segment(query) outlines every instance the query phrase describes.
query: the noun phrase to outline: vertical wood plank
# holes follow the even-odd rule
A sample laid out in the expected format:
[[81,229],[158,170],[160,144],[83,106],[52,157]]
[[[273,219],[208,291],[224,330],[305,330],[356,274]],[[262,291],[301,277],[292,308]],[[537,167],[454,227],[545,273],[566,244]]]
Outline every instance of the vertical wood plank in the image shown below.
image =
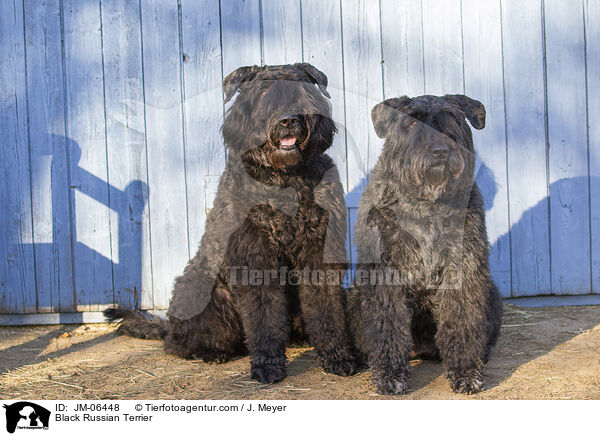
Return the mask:
[[291,0],[284,2],[277,0],[262,0],[263,45],[263,57],[264,63],[268,65],[283,64],[292,64],[302,61],[302,36],[301,23],[300,0]]
[[600,117],[600,2],[586,0],[584,4],[585,12],[587,74],[588,134],[590,187],[591,247],[592,293],[600,293],[600,125],[597,121]]
[[143,91],[139,2],[135,0],[103,0],[102,5],[102,28],[104,67],[107,126],[106,133],[108,160],[108,175],[110,182],[110,209],[117,213],[110,213],[111,241],[115,295],[115,303],[125,307],[140,307],[142,303],[152,299],[152,282],[150,261],[148,200],[145,133],[143,109],[139,114],[127,105],[130,101],[143,102]]
[[585,46],[583,26],[583,6],[581,1],[553,0],[544,2],[547,70],[550,199],[551,223],[551,263],[552,289],[554,294],[582,294],[591,292],[590,271],[590,248],[589,195],[585,70]]
[[218,179],[224,169],[225,161],[225,152],[220,130],[222,122],[222,110],[223,98],[221,89],[222,77],[219,14],[219,6],[217,2],[208,2],[200,3],[195,0],[183,0],[181,4],[182,8],[182,27],[183,47],[185,55],[184,69],[185,73],[185,122],[186,144],[186,180],[188,188],[188,209],[190,248],[193,256],[196,251],[204,230],[207,212],[212,204],[216,190],[216,184],[212,182]]
[[187,223],[184,146],[182,129],[181,80],[181,59],[179,47],[178,11],[175,3],[167,0],[154,0],[141,2],[144,83],[147,136],[150,221],[152,249],[152,267],[154,286],[154,309],[167,308],[171,294],[173,279],[181,273],[189,259]]
[[358,207],[352,207],[347,209],[349,225],[348,227],[351,229],[351,234],[349,238],[349,242],[350,244],[348,257],[351,267],[350,273],[351,277],[351,282],[353,282],[355,278],[356,268],[358,261],[358,254],[357,250],[356,245],[353,244],[354,228],[357,221],[358,211]]
[[[372,127],[370,114],[372,107],[383,100],[383,85],[382,80],[380,22],[378,3],[365,0],[341,0],[343,31],[344,73],[348,160],[348,188],[351,192],[362,193],[371,170],[376,164],[383,142],[375,133]],[[348,207],[357,207],[357,203],[349,201]],[[357,198],[360,194],[351,198]]]
[[80,0],[64,0],[64,35],[65,69],[67,92],[67,145],[70,159],[71,181],[74,192],[72,221],[76,227],[72,232],[76,242],[74,247],[76,300],[78,310],[98,310],[100,305],[113,303],[112,259],[108,199],[106,142],[105,137],[104,91],[102,64],[100,7],[98,3]]
[[336,163],[340,176],[341,181],[346,193],[346,202],[350,202],[347,175],[346,118],[344,99],[344,72],[342,51],[340,5],[337,1],[302,0],[302,17],[304,61],[310,63],[325,73],[328,78],[328,90],[331,96],[332,116],[338,128],[338,132],[334,137],[333,143],[327,153]]
[[[345,200],[347,204],[358,203],[359,193],[350,192],[348,185],[348,159],[345,100],[344,89],[344,60],[342,42],[342,25],[340,7],[340,3],[335,1],[327,2],[320,2],[316,0],[302,0],[302,25],[304,61],[310,63],[325,73],[328,78],[328,91],[331,95],[332,117],[339,131],[334,137],[333,142],[327,153],[334,161],[339,171],[340,179],[346,193]],[[347,225],[347,238],[349,245],[352,238],[353,226]],[[351,245],[347,247],[347,258],[351,262]]]
[[[254,65],[259,65],[263,64],[260,17],[260,0],[249,0],[242,2],[228,0],[220,2],[221,24],[222,67],[223,78],[241,66]],[[207,183],[205,187],[215,189],[217,185],[213,183]],[[227,106],[231,105],[234,100],[232,99]]]
[[399,97],[403,95],[414,97],[425,93],[423,63],[423,32],[421,18],[422,14],[420,1],[416,2],[411,0],[381,0],[381,9],[384,80],[385,98]]
[[490,267],[492,276],[502,295],[508,298],[511,294],[510,270],[510,250],[508,200],[506,172],[506,146],[505,125],[500,2],[483,2],[475,0],[462,0],[462,13],[464,48],[465,94],[482,102],[486,109],[486,127],[480,131],[473,129],[473,137],[478,155],[483,163],[477,175],[477,182],[485,200],[487,233],[491,245],[490,258]]
[[29,149],[27,129],[27,103],[25,73],[25,52],[22,1],[0,1],[0,60],[0,140],[2,156],[2,177],[0,181],[0,202],[1,206],[0,221],[0,310],[4,313],[13,313],[34,312],[36,308],[36,294],[31,207]]
[[242,2],[229,0],[221,1],[222,54],[223,52],[223,73],[226,76],[239,67],[247,65],[261,65],[262,59],[259,0],[247,0]]
[[501,4],[502,10],[503,42],[508,150],[508,184],[510,203],[512,274],[513,296],[521,296],[547,294],[551,293],[546,160],[543,46],[540,1],[503,0]]
[[426,94],[441,95],[449,93],[463,93],[464,89],[463,83],[463,63],[461,25],[461,7],[460,0],[422,0],[423,40],[425,81]]
[[33,232],[35,236],[36,269],[39,312],[66,312],[75,310],[73,279],[72,249],[69,194],[70,190],[67,148],[69,144],[65,136],[63,71],[61,42],[60,5],[58,0],[35,1],[25,0],[25,13],[27,45],[27,70],[29,99],[36,104],[29,104],[30,139],[33,221]]

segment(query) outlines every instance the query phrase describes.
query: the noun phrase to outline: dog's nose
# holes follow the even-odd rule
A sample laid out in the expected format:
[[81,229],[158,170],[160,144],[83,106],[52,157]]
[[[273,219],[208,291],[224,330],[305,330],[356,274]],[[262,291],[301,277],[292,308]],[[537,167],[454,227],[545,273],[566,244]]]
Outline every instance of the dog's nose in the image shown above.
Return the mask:
[[444,144],[436,144],[431,147],[431,154],[436,157],[440,159],[443,159],[448,157],[450,153],[450,150],[448,146]]
[[297,116],[292,116],[280,120],[279,123],[282,126],[287,128],[290,127],[296,126],[299,122],[299,120]]

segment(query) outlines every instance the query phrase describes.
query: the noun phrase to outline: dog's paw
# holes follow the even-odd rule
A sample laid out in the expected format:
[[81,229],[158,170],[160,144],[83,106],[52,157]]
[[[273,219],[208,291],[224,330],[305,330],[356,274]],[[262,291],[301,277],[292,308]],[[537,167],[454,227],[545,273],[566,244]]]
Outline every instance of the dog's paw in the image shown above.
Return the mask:
[[452,390],[456,393],[470,394],[474,394],[480,392],[483,388],[484,384],[483,377],[479,376],[449,376],[450,383]]
[[381,395],[400,395],[405,394],[408,389],[408,384],[406,378],[404,377],[384,376],[386,377],[381,377],[373,378],[373,383],[376,389],[376,392]]
[[349,376],[357,373],[361,366],[360,363],[356,357],[352,355],[348,355],[341,357],[332,357],[322,358],[321,361],[322,366],[325,371],[339,376]]
[[286,369],[284,364],[267,364],[251,364],[251,378],[255,379],[262,383],[270,384],[279,382],[286,377]]

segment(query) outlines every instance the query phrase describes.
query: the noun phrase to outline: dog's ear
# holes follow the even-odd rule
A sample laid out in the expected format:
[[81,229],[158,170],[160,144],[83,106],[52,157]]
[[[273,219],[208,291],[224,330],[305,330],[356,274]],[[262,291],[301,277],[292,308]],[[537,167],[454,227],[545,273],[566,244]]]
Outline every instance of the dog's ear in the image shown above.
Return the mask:
[[485,126],[486,113],[484,105],[480,102],[463,95],[458,94],[456,95],[446,95],[444,98],[457,104],[471,124],[475,129],[482,130]]
[[257,66],[246,66],[238,68],[232,72],[224,79],[222,87],[223,91],[225,95],[225,103],[227,103],[235,94],[240,87],[243,82],[247,82],[252,80],[256,74],[261,68]]
[[376,134],[381,138],[387,138],[389,134],[389,129],[391,124],[405,114],[412,99],[406,96],[403,96],[399,98],[388,99],[374,106],[371,112],[371,117]]
[[323,95],[328,98],[332,98],[327,90],[328,80],[326,75],[321,71],[316,68],[312,65],[308,63],[300,63],[295,65],[302,69],[308,76],[312,83],[316,84]]

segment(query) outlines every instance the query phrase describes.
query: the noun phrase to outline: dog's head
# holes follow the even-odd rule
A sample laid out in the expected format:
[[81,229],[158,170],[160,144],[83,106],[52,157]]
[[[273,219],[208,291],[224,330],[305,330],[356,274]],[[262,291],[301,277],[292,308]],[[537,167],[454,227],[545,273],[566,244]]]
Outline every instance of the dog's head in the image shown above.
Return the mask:
[[313,156],[323,153],[331,144],[336,128],[332,119],[326,75],[310,64],[302,63],[291,65],[267,66],[247,66],[238,68],[226,77],[223,83],[226,103],[238,92],[236,99],[226,113],[222,129],[224,140],[229,150],[235,153],[242,153],[262,165],[284,171],[309,162]]
[[372,119],[375,130],[378,136],[387,140],[384,146],[384,164],[400,178],[399,182],[416,197],[429,200],[436,200],[445,196],[451,196],[459,190],[471,188],[474,178],[475,156],[471,130],[466,120],[476,129],[483,129],[485,125],[485,107],[479,102],[463,95],[448,95],[441,97],[425,95],[413,98],[405,97],[388,99],[372,108]]

